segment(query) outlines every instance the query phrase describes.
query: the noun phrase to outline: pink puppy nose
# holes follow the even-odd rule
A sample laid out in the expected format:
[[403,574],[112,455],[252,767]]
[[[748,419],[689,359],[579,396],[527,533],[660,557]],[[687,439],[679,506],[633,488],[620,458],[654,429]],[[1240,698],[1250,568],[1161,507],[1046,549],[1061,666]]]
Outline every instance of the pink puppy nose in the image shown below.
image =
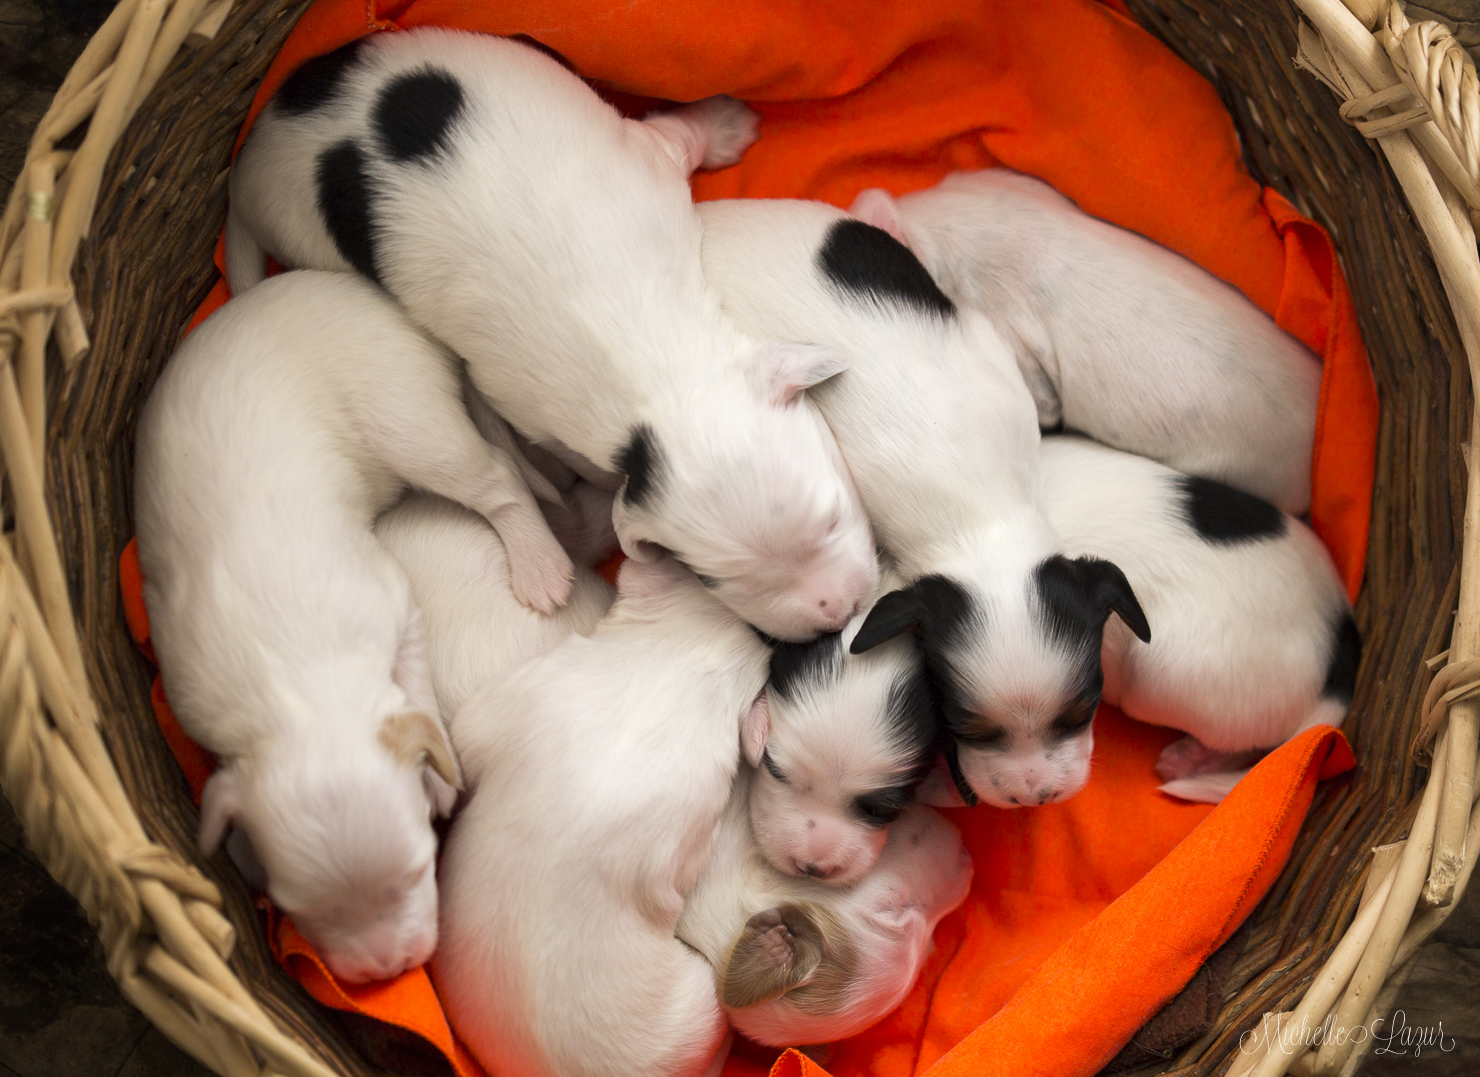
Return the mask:
[[825,868],[814,862],[803,864],[798,861],[793,861],[799,873],[816,879],[826,879],[838,873],[838,868],[834,866]]

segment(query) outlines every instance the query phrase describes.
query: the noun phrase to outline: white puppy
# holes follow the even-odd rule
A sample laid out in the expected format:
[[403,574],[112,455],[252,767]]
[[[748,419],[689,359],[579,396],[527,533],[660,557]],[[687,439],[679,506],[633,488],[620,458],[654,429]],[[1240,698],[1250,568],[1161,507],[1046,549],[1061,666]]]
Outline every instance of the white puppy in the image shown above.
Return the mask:
[[1082,673],[1086,702],[1080,724],[1037,721],[1000,692],[971,726],[972,738],[959,740],[954,768],[959,793],[973,803],[972,790],[997,806],[1012,806],[1012,792],[1048,785],[1077,792],[1088,781],[1096,682],[1103,667],[1103,698],[1137,719],[1180,729],[1191,735],[1167,747],[1157,767],[1165,791],[1182,798],[1217,803],[1263,752],[1318,724],[1341,725],[1352,696],[1361,644],[1344,590],[1325,547],[1306,526],[1261,500],[1214,481],[1181,475],[1157,463],[1077,438],[1050,437],[1043,444],[1044,506],[1070,553],[1110,558],[1121,566],[1158,633],[1150,644],[1136,640],[1123,624],[1111,621],[1102,634],[1065,630],[1059,644]]
[[474,384],[523,435],[560,453],[590,480],[626,476],[614,519],[625,551],[639,560],[667,550],[709,581],[720,600],[771,635],[798,640],[841,627],[873,591],[875,562],[867,525],[832,436],[802,391],[839,371],[837,356],[745,337],[723,318],[699,266],[700,230],[685,177],[696,167],[732,164],[755,137],[755,116],[740,102],[716,97],[643,122],[624,120],[578,78],[541,51],[505,38],[427,28],[368,37],[302,66],[259,118],[232,171],[227,242],[229,276],[238,290],[261,278],[264,251],[285,264],[356,270],[386,286],[418,322],[466,358]]
[[927,770],[937,747],[937,730],[929,677],[913,640],[893,639],[861,655],[848,654],[848,647],[865,619],[859,614],[842,633],[829,633],[807,644],[781,643],[773,647],[759,738],[747,747],[750,816],[759,847],[775,868],[841,885],[852,884],[875,863],[892,824],[913,796],[914,787]]
[[1149,239],[1088,216],[1046,183],[1000,168],[950,175],[937,186],[895,200],[879,188],[861,192],[851,211],[907,243],[953,301],[987,313],[1011,343],[1045,428],[1063,426],[1123,450],[1151,457],[1187,473],[1221,480],[1298,514],[1309,508],[1313,437],[1321,372],[1318,359],[1231,286]]
[[[820,203],[773,200],[704,202],[704,267],[736,322],[753,332],[788,335],[845,351],[853,360],[846,373],[811,393],[836,435],[879,539],[908,585],[876,601],[848,648],[857,655],[905,631],[916,633],[941,690],[946,720],[955,736],[970,738],[975,721],[1005,695],[1036,723],[1078,721],[1086,687],[1078,663],[1067,658],[1056,640],[1063,631],[1098,634],[1113,611],[1145,638],[1151,633],[1125,577],[1114,564],[1095,558],[1069,559],[1039,504],[1039,432],[1033,403],[1008,347],[983,314],[955,308],[908,249],[885,232]],[[1011,794],[1038,804],[1070,795],[1070,788],[1041,784]]]
[[552,602],[569,588],[570,566],[508,458],[480,438],[459,403],[455,359],[413,327],[379,289],[348,274],[306,272],[285,274],[225,306],[185,340],[162,374],[140,416],[136,458],[135,519],[153,638],[173,706],[188,734],[222,760],[203,795],[200,845],[209,852],[232,823],[246,832],[267,875],[269,891],[342,979],[386,978],[427,959],[436,937],[431,810],[449,811],[458,779],[427,678],[419,621],[403,573],[371,534],[372,521],[412,483],[436,490],[475,509],[500,529],[522,591]]
[[840,889],[775,871],[751,838],[746,779],[742,773],[721,824],[708,869],[688,898],[676,935],[704,955],[714,968],[715,987],[734,1027],[758,1043],[780,1046],[822,1044],[854,1035],[891,1012],[910,991],[932,946],[933,931],[940,919],[960,905],[969,890],[973,866],[954,827],[936,812],[918,805],[908,807],[893,826],[878,862],[852,887]]
[[622,565],[616,603],[589,638],[577,636],[480,691],[454,717],[451,729],[473,792],[448,837],[442,864],[442,941],[430,969],[454,1028],[487,1070],[511,1077],[591,1077],[641,1072],[670,1077],[699,1074],[714,1062],[726,1029],[708,962],[673,936],[684,899],[703,871],[738,767],[742,739],[754,736],[755,702],[765,682],[767,649],[758,637],[671,559]]
[[476,516],[460,506],[434,495],[413,494],[377,521],[376,535],[405,571],[422,620],[426,657],[441,713],[452,715],[490,679],[550,650],[572,633],[588,635],[612,603],[613,589],[578,561],[570,600],[552,616],[537,615],[519,604],[512,595],[505,553],[497,536]]

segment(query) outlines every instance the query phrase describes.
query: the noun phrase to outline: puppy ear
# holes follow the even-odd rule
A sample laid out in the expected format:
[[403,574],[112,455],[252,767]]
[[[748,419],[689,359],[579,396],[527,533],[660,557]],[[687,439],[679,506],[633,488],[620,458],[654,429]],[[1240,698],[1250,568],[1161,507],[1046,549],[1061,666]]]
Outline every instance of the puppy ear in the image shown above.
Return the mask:
[[458,790],[462,787],[462,778],[445,731],[441,724],[422,712],[414,711],[387,716],[382,722],[377,738],[396,760],[406,765],[423,767],[423,783],[435,811],[444,816],[450,814]]
[[198,846],[202,853],[208,856],[213,854],[221,842],[234,819],[240,812],[243,800],[238,774],[234,766],[228,765],[218,769],[206,783],[202,794]]
[[770,1001],[807,982],[813,977],[824,956],[825,947],[821,929],[806,905],[784,904],[760,912],[750,918],[733,947],[721,974],[720,995],[722,1004],[733,1009],[742,1009]]
[[752,703],[746,716],[741,720],[741,745],[744,756],[752,768],[760,765],[770,727],[770,717],[767,691],[764,688]]
[[763,396],[774,406],[784,406],[793,403],[802,392],[842,372],[852,364],[841,352],[823,346],[778,341],[765,344],[758,355]]
[[612,502],[612,518],[613,528],[624,553],[628,558],[641,563],[653,563],[661,559],[666,552],[662,546],[645,537],[640,524],[620,494]]
[[908,246],[898,215],[897,205],[892,195],[880,188],[867,188],[858,195],[848,211],[853,216],[869,224],[884,230],[900,242]]
[[925,614],[916,586],[886,593],[877,600],[852,640],[848,651],[856,656],[906,631],[918,632],[923,626]]
[[906,588],[886,594],[877,601],[863,622],[849,647],[850,654],[861,654],[907,630],[912,631],[925,642],[927,654],[937,651],[944,646],[968,614],[970,598],[961,586],[942,576],[935,575],[922,578]]
[[979,803],[979,797],[968,781],[961,766],[959,758],[959,748],[956,742],[952,741],[946,748],[944,754],[951,780],[957,794],[966,807],[976,807]]
[[1096,598],[1104,608],[1117,614],[1121,619],[1143,643],[1151,642],[1151,630],[1147,618],[1122,570],[1113,563],[1097,559],[1091,559],[1091,564],[1096,574]]

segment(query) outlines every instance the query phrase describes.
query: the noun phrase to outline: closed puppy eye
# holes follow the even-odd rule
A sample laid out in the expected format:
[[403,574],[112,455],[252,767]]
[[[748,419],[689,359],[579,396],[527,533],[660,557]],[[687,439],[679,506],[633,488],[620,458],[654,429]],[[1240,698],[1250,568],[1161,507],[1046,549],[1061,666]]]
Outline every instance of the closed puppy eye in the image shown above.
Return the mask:
[[896,820],[904,810],[905,796],[903,790],[886,790],[882,792],[860,796],[854,800],[854,809],[866,823],[878,826],[885,826]]
[[985,726],[978,722],[971,728],[955,732],[955,739],[961,744],[978,749],[1005,749],[1007,745],[1007,732],[999,726]]
[[769,750],[765,750],[762,755],[762,764],[766,771],[778,782],[784,784],[788,784],[788,779],[772,759],[769,753]]
[[1097,710],[1098,699],[1077,701],[1056,717],[1050,727],[1051,735],[1058,739],[1066,739],[1081,734],[1091,725]]

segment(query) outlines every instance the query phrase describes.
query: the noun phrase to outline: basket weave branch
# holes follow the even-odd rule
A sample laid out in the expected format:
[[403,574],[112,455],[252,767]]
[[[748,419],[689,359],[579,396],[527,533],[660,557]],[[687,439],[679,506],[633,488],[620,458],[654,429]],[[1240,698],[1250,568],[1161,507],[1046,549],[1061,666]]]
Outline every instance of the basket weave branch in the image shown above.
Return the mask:
[[[137,410],[216,275],[211,256],[223,216],[229,151],[261,77],[307,0],[123,0],[77,62],[39,128],[0,225],[0,441],[12,542],[0,544],[0,780],[40,858],[89,913],[123,992],[181,1047],[223,1076],[365,1074],[371,1071],[271,959],[248,894],[234,874],[194,850],[195,811],[150,709],[148,678],[125,629],[118,599],[117,556],[129,537],[133,431]],[[1271,1013],[1360,1025],[1463,891],[1480,849],[1480,811],[1472,810],[1480,684],[1480,558],[1464,534],[1480,535],[1480,470],[1468,474],[1459,446],[1477,440],[1470,391],[1480,354],[1480,270],[1471,218],[1480,208],[1480,100],[1473,65],[1443,29],[1371,0],[1299,0],[1300,12],[1280,0],[1127,0],[1136,18],[1214,84],[1237,123],[1250,172],[1330,229],[1355,298],[1383,404],[1366,584],[1356,610],[1366,646],[1347,730],[1361,769],[1322,786],[1284,873],[1256,912],[1211,1031],[1154,1070],[1182,1074],[1353,1073],[1360,1053],[1334,1044],[1313,1056],[1242,1053],[1239,1038]],[[1438,686],[1431,694],[1429,660],[1441,654]]]

